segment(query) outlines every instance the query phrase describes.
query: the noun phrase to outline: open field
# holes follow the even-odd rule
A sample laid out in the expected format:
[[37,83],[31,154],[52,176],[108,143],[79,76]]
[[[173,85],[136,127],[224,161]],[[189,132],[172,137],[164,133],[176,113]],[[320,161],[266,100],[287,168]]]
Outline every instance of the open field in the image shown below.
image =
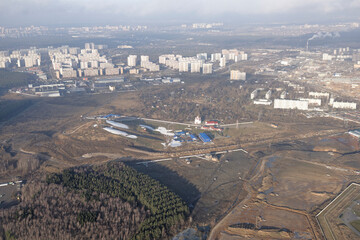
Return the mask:
[[[55,99],[36,99],[32,105],[5,121],[0,129],[0,155],[3,162],[0,169],[1,176],[8,178],[19,176],[25,178],[35,171],[46,173],[81,165],[97,165],[116,159],[126,163],[158,180],[180,196],[187,203],[191,210],[192,224],[215,230],[211,239],[240,239],[245,236],[250,236],[256,239],[273,239],[290,237],[319,239],[318,227],[314,224],[313,213],[323,204],[336,196],[347,182],[360,180],[356,172],[359,166],[357,161],[359,145],[346,135],[342,135],[346,130],[341,121],[317,118],[308,119],[296,112],[274,111],[269,108],[262,109],[248,103],[247,94],[253,87],[246,86],[241,90],[228,83],[222,84],[218,81],[210,82],[200,81],[179,86],[165,86],[152,87],[151,94],[141,89],[137,92],[71,96]],[[252,123],[227,128],[221,133],[210,133],[214,138],[212,144],[188,143],[176,148],[162,146],[170,139],[156,132],[145,131],[138,126],[142,124],[176,130],[188,128],[186,124],[192,122],[195,116],[200,115],[205,119],[217,118],[217,112],[221,123],[252,122]],[[106,115],[110,113],[149,119],[141,120],[121,121],[129,126],[128,133],[138,135],[138,139],[131,139],[111,134],[101,128],[110,125],[100,119],[85,119],[89,116]],[[218,161],[211,161],[201,157],[179,158],[183,156],[210,153],[225,151],[217,156]],[[250,223],[258,226],[248,231],[235,226],[242,223]],[[185,123],[185,125],[151,121],[150,118]],[[136,163],[157,159],[172,159],[145,165]],[[190,132],[199,133],[204,131],[190,125]],[[242,151],[228,153],[228,149],[246,149]],[[266,231],[260,227],[272,227],[271,231]],[[226,95],[229,99],[221,100],[220,95]],[[186,101],[182,106],[176,104],[180,101]],[[281,228],[289,230],[284,232]]]
[[196,223],[203,224],[217,220],[226,210],[232,207],[234,203],[243,199],[246,194],[242,189],[243,181],[245,181],[249,173],[249,171],[257,163],[255,159],[240,151],[226,154],[221,157],[219,162],[214,162],[196,158],[190,158],[191,164],[186,164],[185,159],[178,159],[145,165],[136,165],[134,161],[128,163],[138,170],[147,174],[158,180],[175,192],[189,203],[192,209],[192,215],[193,219]]

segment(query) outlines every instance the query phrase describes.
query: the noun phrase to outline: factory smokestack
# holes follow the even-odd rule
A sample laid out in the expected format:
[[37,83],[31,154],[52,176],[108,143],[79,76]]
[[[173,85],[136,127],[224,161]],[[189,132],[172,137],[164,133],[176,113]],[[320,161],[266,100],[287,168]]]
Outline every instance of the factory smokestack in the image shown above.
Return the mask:
[[339,36],[341,35],[337,32],[319,32],[315,34],[312,37],[307,40],[306,47],[306,51],[309,51],[309,41],[316,39],[333,38],[341,37]]
[[309,40],[307,40],[306,47],[306,51],[309,51]]

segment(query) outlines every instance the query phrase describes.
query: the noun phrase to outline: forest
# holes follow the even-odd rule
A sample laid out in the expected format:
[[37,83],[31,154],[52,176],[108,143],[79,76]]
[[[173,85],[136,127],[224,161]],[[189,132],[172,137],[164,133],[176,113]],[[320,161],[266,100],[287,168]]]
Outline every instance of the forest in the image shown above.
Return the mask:
[[22,72],[12,72],[7,70],[1,69],[0,70],[0,89],[3,88],[7,89],[15,87],[25,86],[29,83],[33,82],[35,80],[35,76],[31,74]]
[[67,169],[59,173],[48,174],[45,179],[39,174],[33,177],[23,189],[21,204],[1,212],[0,219],[2,226],[2,235],[7,238],[24,239],[37,239],[41,238],[48,239],[167,239],[183,229],[188,223],[189,210],[186,204],[174,193],[159,182],[144,174],[120,162],[111,162],[104,165],[94,167],[90,166],[85,166]]

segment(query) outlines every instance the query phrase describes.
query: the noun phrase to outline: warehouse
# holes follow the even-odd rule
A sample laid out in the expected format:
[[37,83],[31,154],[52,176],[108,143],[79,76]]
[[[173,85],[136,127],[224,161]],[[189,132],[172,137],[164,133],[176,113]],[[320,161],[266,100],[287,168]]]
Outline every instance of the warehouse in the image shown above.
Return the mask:
[[204,142],[205,143],[207,143],[211,142],[211,138],[205,133],[200,133],[199,136],[200,140]]

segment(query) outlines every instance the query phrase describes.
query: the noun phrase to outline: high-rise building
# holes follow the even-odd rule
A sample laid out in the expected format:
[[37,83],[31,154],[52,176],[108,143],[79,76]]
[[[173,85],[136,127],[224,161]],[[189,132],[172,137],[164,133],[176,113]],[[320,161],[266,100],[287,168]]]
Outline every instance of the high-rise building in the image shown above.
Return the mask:
[[212,68],[213,64],[209,63],[205,64],[203,64],[203,74],[212,74]]
[[219,61],[220,61],[221,57],[221,53],[213,53],[215,54],[211,54],[211,60],[212,62]]
[[226,65],[226,61],[227,61],[225,57],[221,57],[223,58],[220,58],[220,67],[225,67]]
[[193,61],[195,62],[191,62],[191,72],[193,73],[200,72],[201,64],[201,62],[197,61]]
[[95,49],[95,44],[93,43],[85,43],[85,49],[87,50],[91,49]]
[[148,62],[149,60],[149,56],[143,55],[142,54],[140,58],[141,62]]
[[179,72],[188,72],[189,70],[189,62],[187,61],[180,61],[179,64]]
[[197,59],[202,60],[207,60],[207,53],[201,53],[197,54]]
[[145,67],[145,66],[149,61],[149,56],[141,55],[140,59],[140,63],[141,67]]
[[128,65],[129,66],[133,67],[136,66],[137,56],[135,55],[129,55],[127,59]]

